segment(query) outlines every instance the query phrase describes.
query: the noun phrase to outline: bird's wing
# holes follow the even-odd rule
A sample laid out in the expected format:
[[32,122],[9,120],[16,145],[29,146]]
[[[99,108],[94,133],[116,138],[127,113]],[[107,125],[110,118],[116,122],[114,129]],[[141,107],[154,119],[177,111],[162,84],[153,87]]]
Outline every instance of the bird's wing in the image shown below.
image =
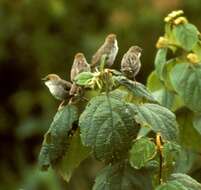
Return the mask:
[[92,57],[91,64],[92,67],[96,66],[98,61],[99,61],[102,55],[103,51],[103,46],[101,46]]
[[66,91],[69,91],[72,85],[71,83],[65,80],[61,79],[62,81],[61,85],[63,86]]

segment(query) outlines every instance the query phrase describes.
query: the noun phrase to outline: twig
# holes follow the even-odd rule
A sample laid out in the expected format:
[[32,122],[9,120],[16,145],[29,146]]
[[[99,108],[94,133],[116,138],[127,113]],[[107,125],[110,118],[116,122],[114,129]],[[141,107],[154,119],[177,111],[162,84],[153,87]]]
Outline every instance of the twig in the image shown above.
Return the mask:
[[162,150],[163,148],[161,140],[161,136],[160,133],[157,133],[156,136],[156,140],[157,150],[159,154],[159,183],[160,185],[163,181],[162,179],[163,161]]

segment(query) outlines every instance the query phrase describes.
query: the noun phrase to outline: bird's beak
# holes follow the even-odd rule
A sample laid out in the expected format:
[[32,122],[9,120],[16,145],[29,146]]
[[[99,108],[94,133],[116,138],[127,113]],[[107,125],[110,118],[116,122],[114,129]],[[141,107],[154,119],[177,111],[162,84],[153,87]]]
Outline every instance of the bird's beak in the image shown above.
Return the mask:
[[40,80],[44,82],[48,80],[48,78],[46,77],[45,77]]

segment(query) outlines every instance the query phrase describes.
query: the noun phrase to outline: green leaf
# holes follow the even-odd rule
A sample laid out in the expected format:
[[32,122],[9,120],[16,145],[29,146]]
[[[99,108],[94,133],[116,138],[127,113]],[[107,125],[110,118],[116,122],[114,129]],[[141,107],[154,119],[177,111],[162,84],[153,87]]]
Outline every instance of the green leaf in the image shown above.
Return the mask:
[[193,119],[193,125],[194,127],[197,131],[197,133],[198,131],[201,136],[201,115],[195,115]]
[[141,126],[141,127],[138,133],[137,138],[139,138],[147,136],[148,134],[151,130],[152,129],[148,126]]
[[173,172],[177,161],[178,160],[181,149],[181,147],[177,144],[173,142],[166,142],[163,146],[162,152],[163,158],[163,174],[162,172],[163,176],[163,180],[168,178],[171,173]]
[[147,87],[150,92],[155,92],[155,91],[159,90],[164,87],[162,83],[156,73],[156,71],[154,71],[148,76],[147,83]]
[[201,184],[199,183],[195,180],[189,176],[185,174],[179,173],[174,173],[173,175],[172,173],[170,180],[156,188],[156,190],[201,190]]
[[159,102],[162,106],[166,107],[172,111],[175,111],[182,107],[184,104],[180,97],[174,92],[166,89],[167,88],[163,88],[159,90],[152,93],[153,95]]
[[39,154],[38,160],[39,168],[44,171],[48,169],[50,165],[49,152],[49,146],[50,145],[46,144],[46,140],[44,139],[42,147]]
[[185,174],[179,173],[175,173],[171,175],[171,180],[174,180],[181,183],[181,184],[189,190],[201,190],[201,184],[196,181],[196,180],[189,176]]
[[175,181],[170,181],[168,182],[163,184],[157,187],[156,190],[190,190],[188,189],[179,182]]
[[93,98],[89,103],[85,110],[81,115],[79,120],[81,132],[81,138],[84,145],[92,147],[95,155],[97,159],[105,160],[106,159],[118,159],[125,156],[130,144],[132,139],[137,135],[138,128],[133,116],[134,112],[130,108],[125,102],[115,96],[106,95],[102,95]]
[[184,49],[188,51],[192,50],[192,49],[198,41],[198,32],[197,28],[193,25],[189,23],[185,23],[187,24],[182,24],[178,25],[173,28],[173,33],[179,45],[181,45]]
[[173,161],[174,163],[179,155],[180,150],[181,152],[181,147],[177,144],[173,142],[168,142],[164,144],[163,147],[162,153],[163,155],[164,160],[164,164],[174,164]]
[[201,112],[201,103],[200,99],[201,89],[201,66],[200,64],[196,64],[180,63],[181,64],[177,64],[172,70],[170,74],[171,83],[178,94],[180,95],[187,107],[194,111]]
[[148,138],[144,137],[144,138],[137,139],[132,146],[131,150],[130,151],[130,156],[129,160],[131,165],[135,168],[138,169],[144,167],[148,161],[152,159],[156,154],[156,147],[154,143]]
[[151,127],[152,130],[157,133],[160,133],[163,139],[166,140],[172,141],[176,141],[178,137],[178,131],[177,124],[175,116],[171,111],[166,108],[156,104],[144,103],[146,104],[139,105],[137,106],[133,104],[131,106],[137,113],[135,116],[137,122],[141,124],[143,126],[147,126]]
[[164,80],[164,68],[166,64],[167,48],[162,48],[158,50],[156,55],[154,63],[155,65],[156,72],[160,79],[163,80]]
[[69,145],[65,154],[65,155],[60,162],[56,163],[56,164],[54,167],[58,173],[62,176],[64,180],[68,182],[69,181],[74,170],[78,167],[81,162],[82,161],[88,157],[91,151],[90,150],[88,147],[84,147],[81,142],[79,131],[78,129],[73,136],[69,138]]
[[194,46],[193,51],[198,57],[199,60],[201,60],[201,41],[197,41],[199,42]]
[[68,146],[68,133],[71,129],[73,122],[77,120],[78,118],[77,110],[75,106],[71,105],[68,105],[63,108],[57,112],[49,129],[45,135],[45,136],[39,157],[39,163],[41,168],[43,169],[47,169],[50,164],[54,164],[55,163],[64,156]]
[[89,72],[82,72],[76,76],[75,79],[74,78],[76,84],[82,86],[84,86],[89,85],[89,84],[92,80],[94,76],[93,73]]
[[177,120],[179,124],[180,138],[181,144],[185,147],[192,150],[196,151],[201,152],[201,136],[195,128],[194,129],[193,122],[193,114],[190,110],[186,109],[181,109],[183,110],[179,110],[179,111],[177,114]]
[[172,90],[167,89],[161,82],[157,75],[156,76],[156,72],[154,71],[149,75],[147,83],[147,88],[151,91],[153,96],[162,106],[166,107],[172,111],[175,111],[183,106],[184,104],[181,98],[177,94],[177,93]]
[[195,162],[196,159],[198,159],[198,157],[197,153],[194,152],[184,148],[181,148],[181,151],[179,152],[179,156],[176,163],[175,168],[174,172],[175,171],[177,173],[189,173],[192,167]]
[[152,102],[156,102],[156,101],[152,95],[146,88],[143,84],[129,80],[126,77],[122,76],[116,76],[118,77],[113,77],[115,81],[117,81],[120,85],[124,86],[128,91],[129,89],[129,93],[130,91],[134,97],[134,98],[138,98],[146,101]]
[[151,179],[147,170],[136,170],[132,168],[128,165],[124,163],[118,163],[114,165],[109,165],[102,169],[101,171],[96,178],[95,183],[93,187],[93,190],[143,190],[153,190]]

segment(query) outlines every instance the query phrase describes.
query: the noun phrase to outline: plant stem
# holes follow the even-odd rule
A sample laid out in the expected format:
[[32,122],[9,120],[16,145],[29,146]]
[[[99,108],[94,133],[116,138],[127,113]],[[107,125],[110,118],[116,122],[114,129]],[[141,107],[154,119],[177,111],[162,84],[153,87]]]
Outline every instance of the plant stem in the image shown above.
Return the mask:
[[156,138],[157,152],[158,150],[159,156],[159,183],[160,185],[163,181],[162,179],[163,161],[162,151],[163,145],[162,147],[161,137],[160,133],[157,133]]

